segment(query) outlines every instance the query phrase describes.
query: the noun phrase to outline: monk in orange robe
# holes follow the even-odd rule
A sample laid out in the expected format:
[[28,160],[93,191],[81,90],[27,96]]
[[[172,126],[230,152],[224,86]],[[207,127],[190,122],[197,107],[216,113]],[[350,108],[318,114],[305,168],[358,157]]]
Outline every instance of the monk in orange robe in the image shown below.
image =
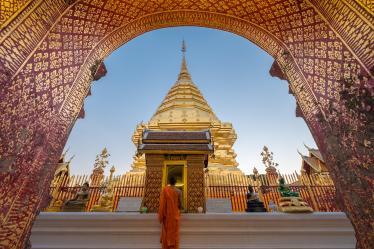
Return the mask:
[[162,249],[179,249],[179,231],[180,211],[182,208],[182,191],[175,187],[176,181],[175,177],[169,177],[169,185],[164,188],[161,193],[160,200],[160,205],[158,213],[159,220],[162,226],[160,242],[162,245]]

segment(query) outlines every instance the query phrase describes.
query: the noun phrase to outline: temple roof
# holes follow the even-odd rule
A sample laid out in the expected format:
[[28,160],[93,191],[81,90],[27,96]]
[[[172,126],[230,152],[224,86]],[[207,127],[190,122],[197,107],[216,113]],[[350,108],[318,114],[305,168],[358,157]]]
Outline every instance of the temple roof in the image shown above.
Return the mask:
[[[183,53],[181,68],[176,82],[169,91],[154,115],[149,122],[171,123],[175,123],[179,122],[184,123],[209,122],[215,121],[220,122],[207,102],[198,88],[194,83],[188,70],[185,54]],[[185,48],[181,50],[184,52]]]
[[322,155],[318,149],[315,149],[311,148],[304,144],[304,145],[313,156],[317,157],[320,161],[325,162],[322,156]]
[[177,144],[181,143],[200,144],[206,144],[210,143],[211,136],[210,135],[209,131],[156,131],[146,130],[143,132],[143,136],[142,141],[144,144],[155,143],[159,144],[160,143],[169,143]]
[[316,158],[308,157],[303,157],[304,161],[318,172],[322,171],[321,170],[321,167],[319,166],[318,161]]
[[209,154],[213,152],[213,146],[210,144],[143,144],[139,147],[138,151],[145,153],[158,154],[166,154],[164,153],[173,154]]
[[163,154],[181,154],[179,153],[188,154],[209,154],[213,152],[213,147],[211,143],[211,137],[209,131],[156,131],[146,130],[143,134],[142,145],[141,143],[137,151],[142,153]]
[[318,159],[316,157],[312,157],[306,156],[301,153],[298,150],[298,152],[302,158],[304,163],[306,163],[316,171],[319,172],[321,172],[321,167],[319,163],[318,164]]

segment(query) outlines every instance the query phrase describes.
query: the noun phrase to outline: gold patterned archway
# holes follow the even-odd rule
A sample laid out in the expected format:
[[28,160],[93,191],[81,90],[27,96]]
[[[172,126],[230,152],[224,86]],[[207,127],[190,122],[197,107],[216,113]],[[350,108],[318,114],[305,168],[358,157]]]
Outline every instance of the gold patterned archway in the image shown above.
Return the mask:
[[[62,149],[80,111],[99,63],[109,54],[124,43],[145,32],[160,28],[189,25],[206,27],[229,31],[244,37],[261,47],[275,59],[275,75],[287,79],[305,120],[325,158],[338,191],[338,198],[354,226],[358,240],[362,248],[370,248],[373,231],[369,221],[374,219],[372,209],[374,205],[371,194],[366,190],[374,187],[371,170],[373,149],[366,141],[371,139],[368,112],[361,110],[357,103],[363,103],[366,109],[367,97],[373,96],[373,49],[374,29],[373,6],[370,1],[360,0],[170,0],[161,1],[130,0],[1,0],[0,8],[0,131],[0,247],[11,248],[23,248],[27,243],[27,237],[36,214],[46,202],[48,187]],[[341,89],[346,88],[355,94],[344,94]]]

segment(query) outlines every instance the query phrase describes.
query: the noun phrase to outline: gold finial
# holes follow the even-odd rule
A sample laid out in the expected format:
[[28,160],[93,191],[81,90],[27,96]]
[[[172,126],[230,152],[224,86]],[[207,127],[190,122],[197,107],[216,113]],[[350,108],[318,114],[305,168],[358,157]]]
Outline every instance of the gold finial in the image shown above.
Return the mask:
[[186,46],[184,38],[182,41],[182,47],[181,51],[182,51],[184,55],[186,51]]
[[183,52],[183,56],[182,61],[181,70],[178,77],[178,80],[180,80],[182,79],[191,81],[191,77],[188,71],[187,67],[186,58],[185,60],[186,45],[184,39],[182,42],[182,47],[181,51]]
[[111,183],[113,178],[113,175],[115,171],[115,169],[114,165],[113,165],[110,170],[109,183]]
[[67,148],[65,152],[64,151],[60,158],[60,161],[62,158],[62,161],[65,161],[65,157],[67,154],[70,148],[71,147]]

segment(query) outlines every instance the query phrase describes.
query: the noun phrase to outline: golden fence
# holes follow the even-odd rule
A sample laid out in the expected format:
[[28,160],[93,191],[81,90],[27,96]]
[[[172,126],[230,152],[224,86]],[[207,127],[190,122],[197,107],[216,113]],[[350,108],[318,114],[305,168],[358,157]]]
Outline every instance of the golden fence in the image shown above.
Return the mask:
[[[103,179],[100,184],[91,184],[92,181],[88,175],[84,175],[80,176],[64,176],[56,178],[53,182],[50,188],[50,192],[54,200],[60,200],[64,202],[75,197],[76,193],[80,190],[81,186],[86,182],[90,183],[89,193],[90,191],[90,198],[86,206],[86,211],[90,211],[93,206],[97,204],[102,194],[105,193],[106,187],[110,180],[109,176]],[[118,203],[120,197],[142,197],[144,193],[144,189],[145,177],[142,175],[124,175],[122,176],[113,177],[112,182],[113,191],[114,197],[113,206],[113,210],[116,210]],[[55,196],[53,195],[58,192]]]
[[[279,204],[280,194],[278,191],[278,176],[274,175],[244,176],[246,175],[228,175],[224,176],[220,175],[206,175],[205,188],[205,193],[208,198],[231,198],[232,208],[234,212],[244,212],[246,208],[246,195],[248,191],[248,186],[251,185],[258,194],[260,198],[264,203],[266,208],[268,209],[271,199],[277,206]],[[312,176],[295,174],[282,175],[292,191],[299,192],[300,196],[312,207],[314,211],[325,212],[335,212],[340,211],[335,200],[335,188],[329,176],[317,175]]]
[[[278,177],[266,175],[251,176],[230,174],[228,175],[213,175],[205,174],[205,194],[207,198],[230,198],[234,212],[244,212],[246,208],[246,196],[248,189],[248,185],[252,185],[267,209],[271,200],[277,205],[280,197],[278,190]],[[113,210],[116,210],[118,203],[120,197],[143,197],[145,179],[144,175],[124,175],[111,178],[107,177],[101,180],[96,185],[88,175],[83,176],[64,176],[55,178],[50,188],[50,192],[54,200],[60,200],[63,202],[73,198],[85,182],[90,182],[90,198],[86,207],[86,211],[90,211],[92,207],[98,203],[100,196],[104,193],[109,182],[112,184],[114,197]],[[294,191],[299,192],[301,197],[316,211],[323,212],[333,212],[340,211],[335,200],[335,188],[331,180],[328,176],[319,175],[311,176],[295,174],[282,175],[291,189]]]

